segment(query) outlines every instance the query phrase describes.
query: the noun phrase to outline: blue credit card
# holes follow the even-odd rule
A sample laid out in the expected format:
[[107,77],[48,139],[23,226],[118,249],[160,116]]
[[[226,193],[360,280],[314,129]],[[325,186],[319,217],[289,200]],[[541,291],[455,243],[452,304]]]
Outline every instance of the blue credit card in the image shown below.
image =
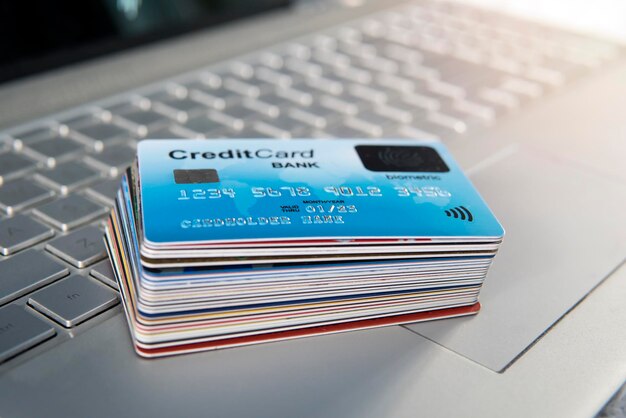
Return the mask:
[[406,140],[337,140],[331,141],[309,140],[145,140],[138,144],[138,169],[142,227],[145,241],[153,245],[292,240],[418,239],[425,238],[447,242],[497,240],[504,235],[503,229],[482,198],[443,145],[432,141]]

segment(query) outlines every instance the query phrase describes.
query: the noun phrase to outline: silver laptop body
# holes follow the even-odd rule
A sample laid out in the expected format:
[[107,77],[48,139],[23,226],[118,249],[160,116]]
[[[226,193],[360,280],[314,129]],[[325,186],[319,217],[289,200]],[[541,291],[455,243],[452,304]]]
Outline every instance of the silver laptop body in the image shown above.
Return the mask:
[[[320,416],[594,416],[626,379],[626,269],[622,266],[626,253],[626,116],[626,61],[620,43],[596,39],[462,4],[424,1],[408,2],[371,1],[364,4],[311,2],[208,32],[202,32],[5,85],[0,90],[0,359],[0,417],[82,416],[289,417]],[[100,249],[100,232],[121,171],[131,161],[137,141],[143,138],[400,138],[437,137],[450,148],[508,232],[481,294],[482,309],[478,316],[303,339],[147,361],[134,355],[120,304],[86,297],[84,304],[70,306],[62,301],[82,292],[116,296],[115,281]],[[73,287],[58,285],[74,275]]]

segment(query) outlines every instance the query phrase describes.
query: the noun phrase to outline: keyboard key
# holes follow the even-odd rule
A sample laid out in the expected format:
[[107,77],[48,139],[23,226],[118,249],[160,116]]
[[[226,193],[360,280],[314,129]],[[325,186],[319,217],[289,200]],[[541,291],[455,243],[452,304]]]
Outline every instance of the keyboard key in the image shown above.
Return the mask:
[[291,118],[309,125],[315,128],[322,129],[326,127],[327,123],[326,119],[323,115],[315,113],[309,109],[293,108],[289,109],[288,113]]
[[344,41],[338,44],[338,51],[355,58],[361,58],[372,57],[377,55],[377,50],[375,46],[368,44],[361,43],[357,42],[348,41]]
[[79,195],[74,195],[46,204],[33,210],[33,214],[62,231],[68,231],[76,227],[94,220],[108,213],[108,208],[95,203]]
[[371,75],[365,71],[363,71],[353,67],[347,67],[345,68],[336,68],[331,71],[325,72],[323,76],[325,79],[343,86],[345,83],[352,82],[367,84],[371,83]]
[[437,138],[437,135],[431,132],[428,132],[422,129],[419,129],[413,126],[409,125],[402,125],[397,127],[397,129],[388,129],[384,132],[386,136],[392,138],[397,137],[401,138],[424,139],[432,139]]
[[14,181],[7,183],[0,187],[0,209],[4,210],[9,216],[11,216],[22,210],[36,205],[52,198],[55,194],[50,190],[46,189],[29,180],[23,179],[19,179]]
[[466,132],[467,128],[467,124],[462,120],[442,113],[436,112],[432,112],[427,119],[428,121],[441,126],[454,132],[460,134]]
[[17,216],[0,221],[0,253],[4,255],[9,255],[42,241],[53,236],[54,232],[52,229],[37,222],[24,215],[17,215]]
[[388,95],[384,92],[364,85],[352,84],[348,90],[349,93],[360,99],[372,102],[377,104],[384,103],[387,99]]
[[201,134],[190,130],[180,125],[174,125],[170,128],[172,132],[176,134],[176,138],[199,139],[205,138],[208,134]]
[[61,128],[61,127],[55,124],[44,126],[33,129],[14,135],[14,145],[15,149],[19,150],[23,149],[26,145],[48,139],[55,139],[67,135],[68,131],[66,127]]
[[278,106],[284,105],[291,104],[295,103],[304,106],[310,106],[313,102],[313,95],[307,92],[289,87],[284,88],[277,88],[273,94],[268,94],[263,96],[263,100]]
[[496,83],[504,77],[510,75],[503,69],[499,69],[470,62],[462,59],[451,57],[447,57],[444,59],[439,59],[437,66],[437,71],[441,78],[451,83],[457,84],[464,87],[472,87],[478,85],[487,85]]
[[153,102],[152,108],[156,111],[163,114],[165,117],[170,118],[180,123],[184,123],[188,119],[188,115],[186,112],[180,111],[176,109],[159,102]]
[[362,39],[360,31],[355,28],[349,27],[343,27],[338,30],[337,35],[337,39],[344,43],[350,43],[352,44],[360,42]]
[[96,180],[99,176],[98,172],[78,161],[71,161],[60,165],[51,170],[41,171],[34,175],[34,179],[43,185],[50,187],[62,194],[66,195],[73,191],[78,189]]
[[328,50],[322,49],[315,49],[313,53],[311,58],[312,62],[316,63],[324,67],[346,68],[350,67],[350,63],[351,61],[349,57],[343,54]]
[[37,142],[29,145],[24,148],[23,153],[28,156],[43,163],[52,168],[56,166],[59,162],[66,161],[70,159],[83,151],[84,146],[71,139],[58,137]]
[[120,145],[113,145],[104,149],[101,153],[86,155],[85,162],[105,173],[107,175],[113,177],[120,175],[132,162],[136,153],[135,149],[127,145],[118,144]]
[[[412,132],[416,133],[413,137],[420,138],[426,136],[431,137],[433,136],[442,138],[444,140],[449,139],[450,137],[458,134],[456,130],[451,131],[450,128],[430,121],[426,119],[419,119],[414,121],[409,125],[401,126],[397,128],[398,132],[402,133],[401,136],[413,136]],[[394,130],[392,129],[385,129],[385,136],[391,135]]]
[[323,49],[334,50],[337,46],[338,40],[333,37],[328,35],[322,34],[316,34],[310,40],[313,45],[319,49]]
[[152,104],[159,103],[177,99],[181,99],[187,97],[188,92],[186,88],[176,83],[167,82],[163,87],[150,93],[142,95]]
[[[348,119],[347,125],[351,126],[356,129],[362,130],[364,129],[372,135],[378,136],[374,134],[382,129],[380,127],[386,126],[394,123],[391,119],[376,111],[372,110],[368,110],[363,112],[359,113],[358,120],[366,122],[368,127],[365,127],[362,122],[360,125],[364,128],[358,128],[352,121],[355,119]],[[410,119],[404,123],[412,121]]]
[[11,152],[6,152],[1,154],[0,155],[0,186],[7,181],[18,177],[35,169],[35,162],[21,155]]
[[465,90],[461,87],[444,81],[438,80],[430,80],[426,83],[428,91],[434,94],[457,99],[463,98],[466,94]]
[[318,130],[312,130],[310,134],[310,138],[323,139],[330,139],[334,138],[334,136],[324,131]]
[[442,99],[440,102],[440,107],[438,110],[442,113],[462,119],[470,121],[477,121],[481,123],[488,124],[494,121],[496,114],[495,110],[491,107],[465,99],[458,99],[446,100]]
[[392,59],[409,64],[418,64],[423,61],[424,57],[421,53],[415,50],[396,44],[389,43],[385,45],[382,49],[382,54]]
[[47,316],[66,328],[71,328],[103,312],[118,303],[117,293],[99,284],[86,277],[72,275],[33,294],[29,299],[28,304],[38,311]]
[[484,88],[476,93],[476,97],[488,104],[497,108],[501,108],[504,110],[510,110],[518,108],[520,105],[520,100],[515,94],[501,90],[490,88]]
[[[321,104],[321,96],[320,98],[307,107],[301,109],[303,110],[319,116],[325,119],[327,125],[333,122],[333,121],[341,119],[344,115]],[[358,108],[356,111],[358,112]]]
[[308,78],[304,81],[309,88],[313,88],[322,92],[334,95],[338,95],[342,93],[344,89],[342,82],[335,81],[325,77],[318,76],[314,77]]
[[[258,85],[251,84],[231,77],[227,77],[224,81],[224,87],[228,90],[235,93],[245,96],[253,98],[257,98],[261,95],[262,91],[262,87]],[[265,90],[269,90],[269,86],[265,85]]]
[[467,124],[463,119],[442,113],[438,110],[440,106],[439,101],[432,102],[436,104],[435,109],[430,109],[425,102],[416,102],[416,96],[412,95],[396,99],[391,101],[391,106],[401,111],[410,113],[412,118],[411,125],[420,130],[437,134],[441,133],[446,134],[452,133],[459,134],[466,132],[467,128]]
[[555,87],[560,87],[565,82],[565,78],[563,74],[558,71],[548,68],[543,67],[536,65],[532,65],[527,68],[525,72],[525,76],[531,80],[536,81]]
[[339,124],[337,125],[333,125],[326,128],[325,132],[331,136],[337,138],[355,138],[372,137],[369,135],[362,130],[359,130],[343,124]]
[[[262,117],[256,111],[242,104],[237,104],[239,105],[232,106],[225,110],[224,114],[232,118],[234,122],[243,126],[248,122],[249,123],[253,120]],[[232,125],[230,129],[234,129]]]
[[241,96],[234,92],[225,88],[220,82],[214,85],[210,85],[200,82],[195,82],[186,85],[190,92],[190,97],[199,102],[218,110],[222,110],[227,107],[235,104],[241,101]]
[[63,126],[69,131],[92,126],[109,122],[111,118],[110,112],[104,112],[100,109],[97,109],[90,107],[83,109],[84,113],[79,114],[72,117],[61,122],[61,126]]
[[229,128],[234,130],[239,131],[243,129],[245,125],[244,120],[236,116],[232,116],[228,114],[214,110],[211,110],[208,115],[211,120],[223,125]]
[[275,138],[281,138],[286,139],[292,137],[292,132],[291,132],[280,127],[274,125],[265,121],[258,121],[253,124],[254,129],[265,135]]
[[190,138],[194,135],[189,135],[180,131],[179,129],[176,129],[176,125],[172,127],[168,127],[157,129],[149,134],[150,139],[175,139]]
[[282,56],[277,53],[269,51],[262,51],[256,58],[258,62],[272,69],[280,69],[283,65],[284,61]]
[[240,133],[243,131],[235,131],[231,129],[224,127],[218,129],[207,133],[202,135],[203,138],[210,139],[215,139],[236,138],[240,138]]
[[503,81],[499,87],[503,90],[520,95],[526,97],[532,98],[536,98],[540,97],[543,93],[543,89],[540,84],[530,81],[519,78],[513,77],[509,77]]
[[44,321],[27,312],[24,308],[16,305],[11,305],[0,309],[0,363],[5,361],[27,350],[44,341],[53,337],[56,333],[55,329]]
[[332,111],[338,112],[345,115],[356,115],[359,111],[359,107],[351,101],[331,96],[324,95],[319,98],[319,103],[320,107],[328,109]]
[[407,111],[413,114],[418,113],[422,113],[425,111],[433,111],[440,108],[440,100],[433,97],[417,93],[410,93],[390,98],[387,102],[388,106]]
[[190,98],[171,98],[168,100],[163,100],[159,102],[163,104],[180,112],[185,112],[189,117],[189,115],[201,113],[202,111],[206,111],[206,107],[201,104],[201,103]]
[[69,274],[69,269],[42,252],[33,249],[17,254],[10,258],[0,262],[0,305],[3,305]]
[[258,131],[253,128],[254,127],[248,126],[250,127],[245,128],[237,133],[237,138],[244,139],[251,139],[268,138],[272,138],[272,135],[265,134]]
[[316,64],[311,63],[297,58],[290,57],[285,60],[285,69],[290,70],[295,74],[305,77],[318,77],[322,75],[323,71],[322,67]]
[[106,259],[93,266],[90,273],[92,276],[115,289],[119,290],[119,286],[117,282],[109,259]]
[[261,66],[256,69],[254,76],[257,79],[261,82],[274,84],[279,87],[289,87],[292,83],[292,78],[285,74],[263,66]]
[[[377,114],[387,118],[388,121],[392,121],[396,123],[409,123],[414,119],[410,112],[400,109],[395,108],[386,104],[381,105],[377,106],[372,110]],[[368,111],[360,113],[359,117],[368,120],[367,116],[364,115]]]
[[411,91],[416,87],[414,82],[403,77],[391,74],[380,74],[376,76],[375,82],[383,88],[393,90],[403,93]]
[[89,196],[108,205],[112,206],[114,203],[115,197],[120,185],[120,181],[119,177],[114,179],[108,179],[90,186],[86,191]]
[[127,111],[119,114],[119,116],[126,120],[131,122],[139,127],[139,131],[144,132],[147,136],[151,131],[168,124],[171,120],[162,114],[150,109],[143,110],[139,108],[134,107]]
[[[264,118],[258,121],[257,122],[266,124],[280,129],[289,132],[291,137],[301,137],[306,135],[307,125],[283,113],[277,118]],[[271,128],[265,130],[262,126],[260,130],[256,128],[259,125],[255,123],[254,128],[257,133],[256,137],[275,137],[283,134]]]
[[[255,99],[245,98],[242,103],[243,107],[268,117],[274,118],[279,115],[280,111],[279,107],[273,104],[269,103],[265,101]],[[232,109],[230,108],[226,111],[230,113]]]
[[15,143],[15,140],[7,135],[1,134],[0,135],[0,152],[3,152],[8,151],[12,148],[14,143]]
[[370,137],[379,137],[383,135],[383,130],[382,126],[372,122],[368,120],[361,119],[357,117],[349,117],[345,119],[345,124],[349,127],[365,134]]
[[309,58],[311,54],[311,48],[305,45],[298,43],[294,42],[290,42],[287,46],[285,52],[291,56],[301,59],[305,60]]
[[[283,66],[283,67],[274,69],[277,73],[284,77],[288,77],[291,81],[290,80],[289,86],[290,86],[300,82],[305,78],[304,74],[291,68],[288,68]],[[289,87],[284,85],[283,86],[275,85],[279,88]]]
[[356,60],[359,64],[367,69],[385,73],[393,73],[397,72],[399,67],[398,63],[392,60],[383,57],[377,56],[366,56]]
[[239,61],[231,61],[229,64],[229,68],[232,74],[237,76],[245,80],[251,79],[254,74],[254,68],[249,64],[245,62]]
[[144,98],[137,96],[133,95],[133,97],[114,104],[108,106],[104,108],[104,112],[108,112],[111,116],[111,120],[116,116],[136,111],[145,110],[149,109],[150,105],[150,101]]
[[214,131],[222,129],[224,126],[208,118],[206,114],[201,115],[197,116],[190,119],[185,123],[180,125],[184,128],[203,135],[207,134]]
[[200,74],[195,76],[192,81],[187,81],[181,84],[182,86],[186,88],[188,93],[193,89],[198,89],[202,90],[208,88],[213,88],[218,87],[222,85],[222,77],[214,72],[204,71]]
[[134,137],[131,132],[116,125],[107,123],[97,123],[99,124],[90,125],[73,129],[74,137],[84,143],[91,146],[96,150],[102,150],[107,145],[116,142],[127,142],[133,139]]
[[227,101],[220,97],[218,97],[211,92],[204,90],[199,90],[196,88],[201,88],[202,86],[194,84],[189,87],[194,89],[189,91],[189,97],[195,101],[204,105],[211,108],[222,110],[226,107]]
[[103,233],[96,227],[91,226],[75,231],[68,235],[56,238],[48,243],[45,247],[48,251],[78,268],[84,268],[106,257],[106,252],[103,239]]

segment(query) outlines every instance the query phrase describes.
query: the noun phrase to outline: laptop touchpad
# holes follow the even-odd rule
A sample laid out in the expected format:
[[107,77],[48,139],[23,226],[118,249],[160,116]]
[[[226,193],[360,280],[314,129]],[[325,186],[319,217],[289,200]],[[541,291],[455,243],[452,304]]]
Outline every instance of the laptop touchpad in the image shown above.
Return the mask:
[[578,302],[617,266],[623,261],[626,255],[626,224],[623,211],[626,206],[626,186],[611,179],[580,168],[524,149],[470,176],[505,228],[506,236],[481,293],[482,310],[477,316],[408,325],[410,329],[493,370],[501,371],[548,328]]

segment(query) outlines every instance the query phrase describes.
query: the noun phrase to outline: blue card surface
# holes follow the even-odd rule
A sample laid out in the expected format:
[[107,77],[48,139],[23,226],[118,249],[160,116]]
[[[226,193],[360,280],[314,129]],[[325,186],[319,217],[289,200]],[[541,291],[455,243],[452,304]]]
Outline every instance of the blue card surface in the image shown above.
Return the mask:
[[442,143],[413,140],[339,140],[331,141],[309,140],[146,140],[138,144],[138,170],[140,181],[141,220],[144,241],[152,245],[186,244],[308,240],[427,239],[431,241],[452,242],[498,240],[504,235],[504,230]]

